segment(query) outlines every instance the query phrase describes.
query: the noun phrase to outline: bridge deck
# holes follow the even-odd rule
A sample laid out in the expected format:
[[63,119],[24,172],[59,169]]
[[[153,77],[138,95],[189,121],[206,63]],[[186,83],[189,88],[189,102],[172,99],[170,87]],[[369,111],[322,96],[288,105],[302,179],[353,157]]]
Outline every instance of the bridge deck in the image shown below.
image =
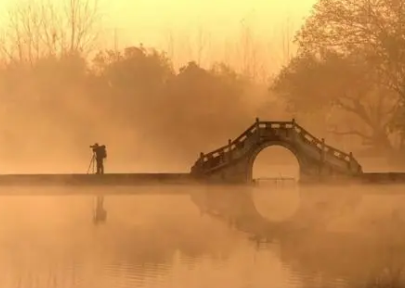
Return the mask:
[[[0,187],[19,186],[124,186],[155,185],[167,185],[196,184],[201,183],[192,174],[186,173],[117,173],[113,174],[96,175],[92,174],[6,174],[0,175]],[[358,176],[357,180],[364,184],[405,184],[405,172],[378,172],[376,173],[364,173]],[[214,181],[219,184],[223,181]],[[213,182],[207,180],[202,182]]]
[[358,177],[360,177],[362,183],[371,184],[405,184],[405,172],[373,172],[371,173],[364,173]]
[[194,180],[192,176],[188,173],[117,173],[115,174],[106,174],[102,175],[88,174],[10,174],[0,175],[0,186],[89,186],[107,185],[116,186],[131,186],[153,184],[185,184],[192,183]]

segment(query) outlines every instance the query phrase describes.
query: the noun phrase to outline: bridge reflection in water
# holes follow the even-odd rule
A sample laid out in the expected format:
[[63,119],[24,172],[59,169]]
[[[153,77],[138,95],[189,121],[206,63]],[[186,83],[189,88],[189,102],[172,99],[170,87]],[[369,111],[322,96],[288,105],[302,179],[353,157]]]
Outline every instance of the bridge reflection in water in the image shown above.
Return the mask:
[[[248,187],[225,187],[217,186],[179,187],[170,191],[162,187],[149,194],[151,187],[139,188],[138,195],[126,195],[131,191],[119,191],[118,195],[107,189],[98,194],[94,191],[82,191],[94,196],[0,196],[0,267],[4,273],[0,283],[1,287],[139,287],[224,287],[224,283],[236,288],[249,287],[309,287],[341,287],[342,278],[351,287],[359,287],[367,281],[386,279],[391,282],[405,261],[405,252],[403,216],[405,195],[395,195],[392,189],[373,195],[367,195],[357,189],[324,188],[289,186],[260,185]],[[98,203],[98,210],[108,214],[108,221],[99,221],[96,228],[90,223]]]
[[[304,286],[311,287],[335,287],[330,282],[341,283],[342,278],[348,287],[403,287],[405,283],[405,276],[402,272],[405,268],[405,244],[403,240],[405,235],[405,204],[391,205],[399,200],[405,201],[405,195],[394,196],[386,213],[376,217],[364,204],[373,200],[378,199],[375,204],[390,196],[363,195],[353,190],[345,192],[339,191],[321,191],[311,188],[300,188],[301,192],[281,191],[276,192],[288,192],[298,199],[299,204],[295,203],[295,210],[283,219],[276,219],[263,213],[263,198],[257,198],[257,194],[265,192],[260,190],[242,188],[237,191],[214,190],[210,189],[199,193],[193,193],[191,197],[202,213],[218,219],[244,233],[259,246],[277,244],[277,253],[281,261],[295,273],[305,276]],[[368,217],[359,220],[356,227],[356,215],[362,206]],[[283,205],[280,201],[274,205]]]

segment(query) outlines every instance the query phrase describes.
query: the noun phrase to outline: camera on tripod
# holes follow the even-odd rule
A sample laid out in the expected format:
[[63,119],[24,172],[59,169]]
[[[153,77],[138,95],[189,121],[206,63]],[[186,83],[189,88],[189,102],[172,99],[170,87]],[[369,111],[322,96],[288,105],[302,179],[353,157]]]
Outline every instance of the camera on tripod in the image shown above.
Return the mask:
[[97,170],[96,174],[104,174],[104,169],[103,160],[107,157],[106,146],[104,145],[99,145],[98,143],[94,143],[96,144],[88,146],[93,150],[93,155],[88,168],[87,173],[89,173],[91,167],[94,174],[94,165],[96,161],[97,166]]
[[106,150],[106,146],[104,145],[100,145],[97,143],[96,143],[93,145],[88,146],[92,149],[93,153],[95,153],[98,158],[106,158],[107,156]]
[[96,152],[99,147],[99,146],[97,143],[93,145],[88,146],[92,149],[93,153],[97,153]]

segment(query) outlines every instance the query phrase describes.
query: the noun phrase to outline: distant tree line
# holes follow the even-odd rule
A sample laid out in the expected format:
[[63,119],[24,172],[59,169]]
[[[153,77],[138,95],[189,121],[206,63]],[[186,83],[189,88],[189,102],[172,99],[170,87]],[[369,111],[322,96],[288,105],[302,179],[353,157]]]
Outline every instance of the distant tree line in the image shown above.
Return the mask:
[[[0,94],[3,110],[1,114],[3,122],[11,125],[3,125],[3,150],[5,145],[23,152],[41,150],[44,144],[41,139],[52,139],[51,144],[55,142],[74,145],[81,142],[90,143],[96,139],[106,137],[106,130],[110,138],[114,130],[124,146],[137,143],[137,147],[151,143],[178,153],[193,151],[195,158],[201,149],[212,149],[220,143],[226,143],[228,137],[239,133],[254,121],[254,106],[249,107],[248,98],[249,81],[237,74],[230,68],[222,64],[218,64],[207,70],[192,62],[184,66],[178,72],[173,70],[171,62],[164,54],[152,49],[140,47],[129,47],[122,51],[101,51],[89,62],[78,53],[44,56],[34,63],[14,62],[3,65],[0,69]],[[135,140],[140,135],[142,142]]]

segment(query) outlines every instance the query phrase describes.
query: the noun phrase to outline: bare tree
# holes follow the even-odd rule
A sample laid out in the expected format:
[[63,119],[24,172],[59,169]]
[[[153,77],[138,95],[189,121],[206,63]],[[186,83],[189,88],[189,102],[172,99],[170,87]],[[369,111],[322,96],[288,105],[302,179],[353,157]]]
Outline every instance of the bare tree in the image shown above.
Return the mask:
[[297,50],[297,46],[294,42],[294,36],[297,30],[297,28],[293,22],[288,16],[285,21],[282,23],[274,30],[268,46],[269,53],[272,63],[275,67],[271,67],[273,71],[277,71],[283,66],[288,65],[293,58],[296,54]]
[[10,60],[15,60],[29,62],[31,63],[43,56],[77,52],[85,55],[92,51],[98,35],[98,20],[100,20],[98,10],[98,0],[65,0],[62,6],[58,6],[49,0],[41,0],[36,2],[34,1],[18,4],[8,11],[8,24],[5,28],[0,52]]
[[92,50],[98,36],[96,24],[99,19],[99,13],[98,0],[68,0],[65,6],[64,12],[65,12],[66,25],[68,37],[68,49],[71,51],[87,52]]
[[246,19],[242,19],[241,24],[240,44],[239,56],[242,61],[241,65],[242,73],[251,78],[256,78],[258,71],[258,53],[257,44],[254,39],[253,33],[251,29],[246,21]]
[[196,56],[195,54],[197,64],[201,66],[203,61],[203,57],[206,53],[208,48],[210,44],[210,35],[204,31],[202,27],[199,27],[197,31],[196,37],[196,41],[195,45],[196,51],[195,50]]
[[169,31],[168,29],[166,34],[165,32],[165,41],[164,45],[166,46],[166,52],[169,58],[173,60],[175,56],[174,54],[175,52],[175,42],[174,38],[173,31],[169,29]]
[[184,37],[175,36],[171,30],[167,30],[167,32],[165,35],[164,46],[166,46],[166,51],[170,59],[177,63],[178,62],[186,63],[190,61],[194,61],[196,63],[200,66],[204,66],[207,54],[207,51],[211,44],[210,40],[211,40],[210,34],[205,31],[199,26],[195,34],[193,33],[182,36]]
[[3,36],[1,49],[3,56],[7,56],[13,60],[16,58],[23,61],[32,61],[34,57],[40,53],[40,49],[39,45],[40,39],[39,40],[44,19],[42,19],[40,11],[34,7],[34,3],[30,2],[22,6],[15,7],[12,10],[8,11],[8,24]]
[[287,18],[287,19],[283,26],[282,27],[281,32],[281,36],[282,56],[281,63],[284,65],[289,63],[297,51],[297,47],[295,46],[293,42],[294,38],[294,24],[291,20],[291,18]]

